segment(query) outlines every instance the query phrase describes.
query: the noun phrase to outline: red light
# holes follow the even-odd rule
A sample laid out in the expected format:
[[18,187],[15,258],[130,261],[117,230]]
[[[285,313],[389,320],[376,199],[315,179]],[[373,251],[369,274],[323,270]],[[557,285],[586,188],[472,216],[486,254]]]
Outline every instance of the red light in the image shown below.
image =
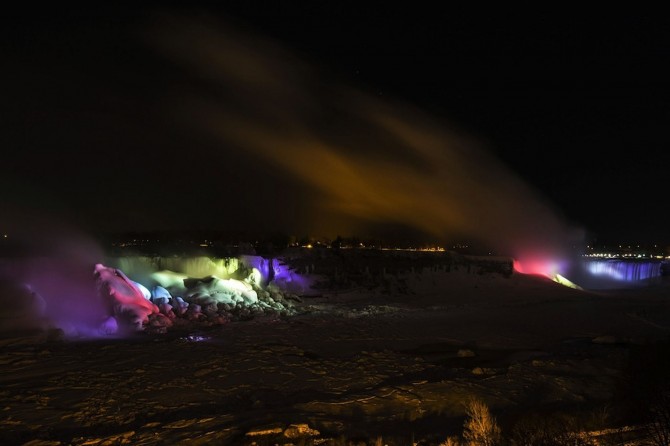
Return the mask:
[[531,259],[522,261],[515,259],[513,262],[514,271],[524,274],[538,275],[553,279],[555,267],[552,261],[540,260]]

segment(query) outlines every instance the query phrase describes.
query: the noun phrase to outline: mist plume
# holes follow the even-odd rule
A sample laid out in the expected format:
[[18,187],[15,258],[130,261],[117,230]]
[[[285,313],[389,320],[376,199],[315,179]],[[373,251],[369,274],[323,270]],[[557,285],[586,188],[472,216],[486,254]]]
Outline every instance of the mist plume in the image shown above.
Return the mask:
[[339,219],[408,225],[444,241],[467,237],[482,242],[500,252],[520,258],[555,256],[564,257],[567,249],[579,238],[579,231],[569,227],[559,213],[536,192],[471,137],[462,134],[414,107],[370,95],[326,78],[319,70],[274,42],[234,29],[230,25],[205,17],[184,19],[162,16],[147,35],[151,45],[188,73],[192,85],[181,90],[172,108],[178,111],[178,119],[217,139],[222,150],[213,156],[223,161],[240,149],[300,180],[317,193],[310,205],[312,215],[333,215]]

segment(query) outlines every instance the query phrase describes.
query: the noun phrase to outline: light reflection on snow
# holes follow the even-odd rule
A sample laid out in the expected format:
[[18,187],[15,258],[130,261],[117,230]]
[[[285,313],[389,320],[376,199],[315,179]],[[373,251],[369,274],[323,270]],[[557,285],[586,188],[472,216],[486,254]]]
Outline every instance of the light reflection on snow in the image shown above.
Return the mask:
[[210,336],[191,334],[193,335],[188,335],[180,338],[178,339],[188,342],[200,342],[212,340]]

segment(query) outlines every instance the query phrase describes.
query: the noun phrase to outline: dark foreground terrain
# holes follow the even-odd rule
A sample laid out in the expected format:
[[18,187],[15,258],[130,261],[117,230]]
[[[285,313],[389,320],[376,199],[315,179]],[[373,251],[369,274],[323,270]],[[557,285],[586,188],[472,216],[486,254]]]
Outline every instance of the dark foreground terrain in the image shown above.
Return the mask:
[[570,289],[541,278],[462,268],[450,271],[423,266],[395,276],[381,287],[324,289],[301,300],[298,316],[269,315],[216,327],[181,327],[162,335],[141,334],[126,339],[61,339],[57,333],[5,333],[0,345],[0,429],[3,444],[253,444],[438,444],[448,436],[461,434],[465,403],[474,396],[488,404],[509,440],[522,420],[534,417],[570,419],[570,428],[590,432],[595,442],[600,429],[637,439],[666,366],[664,341],[670,326],[667,283],[659,282],[650,287],[595,293]]

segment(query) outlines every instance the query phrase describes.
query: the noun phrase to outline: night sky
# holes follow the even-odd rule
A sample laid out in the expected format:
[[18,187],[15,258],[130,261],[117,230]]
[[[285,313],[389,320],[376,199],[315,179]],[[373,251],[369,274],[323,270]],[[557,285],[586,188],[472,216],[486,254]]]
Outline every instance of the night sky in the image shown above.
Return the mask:
[[[557,214],[592,237],[609,241],[670,243],[667,169],[670,159],[670,31],[661,13],[586,16],[563,14],[466,16],[455,11],[397,8],[348,8],[339,4],[290,6],[279,2],[272,6],[203,7],[196,9],[145,8],[138,10],[61,10],[55,13],[9,13],[3,17],[2,150],[0,197],[5,224],[19,212],[38,219],[68,219],[93,232],[199,229],[273,231],[295,233],[339,232],[337,212],[315,215],[313,202],[320,199],[302,177],[232,140],[225,144],[186,121],[202,119],[204,109],[192,99],[213,96],[240,109],[257,107],[260,101],[245,103],[239,91],[225,91],[225,82],[216,83],[176,61],[155,45],[156,34],[167,35],[164,16],[178,22],[182,16],[229,26],[276,46],[306,66],[304,79],[320,108],[304,122],[305,135],[314,129],[345,144],[349,130],[361,141],[361,133],[347,116],[347,108],[335,96],[342,89],[358,91],[382,104],[391,101],[409,110],[417,110],[454,132],[475,140],[553,207]],[[373,149],[369,160],[386,158],[385,150]],[[341,232],[355,232],[360,226],[342,222]],[[243,112],[257,121],[267,118],[265,113]],[[367,226],[382,227],[385,219],[372,218]],[[179,47],[180,39],[167,43]]]

